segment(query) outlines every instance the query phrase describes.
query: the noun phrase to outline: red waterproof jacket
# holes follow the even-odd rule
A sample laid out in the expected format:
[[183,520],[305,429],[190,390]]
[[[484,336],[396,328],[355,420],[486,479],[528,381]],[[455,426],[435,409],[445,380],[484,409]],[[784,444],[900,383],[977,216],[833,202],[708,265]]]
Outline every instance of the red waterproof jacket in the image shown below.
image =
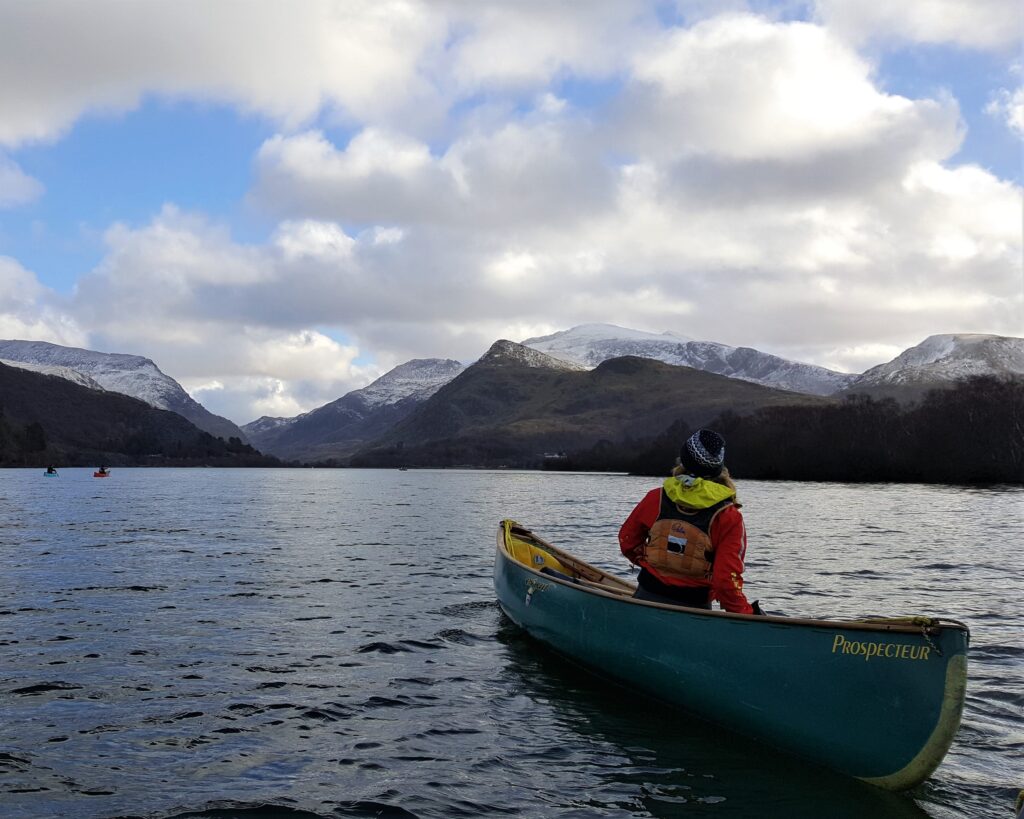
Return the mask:
[[[711,588],[711,599],[717,599],[725,610],[737,613],[752,614],[753,610],[743,591],[743,573],[746,548],[746,536],[742,515],[735,505],[725,507],[714,519],[709,532],[715,554],[710,582],[698,578],[680,579],[657,578],[670,585]],[[663,488],[649,491],[624,522],[619,532],[620,550],[635,565],[644,565],[637,559],[640,548],[646,543],[648,533],[660,514]],[[674,478],[665,481],[667,486]]]

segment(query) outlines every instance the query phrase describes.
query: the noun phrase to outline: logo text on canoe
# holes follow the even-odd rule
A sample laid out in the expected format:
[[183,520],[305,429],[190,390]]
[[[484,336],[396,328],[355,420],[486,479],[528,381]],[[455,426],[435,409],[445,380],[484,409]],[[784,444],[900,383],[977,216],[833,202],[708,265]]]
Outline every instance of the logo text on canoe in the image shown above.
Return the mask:
[[919,646],[882,642],[855,641],[846,639],[843,635],[836,635],[833,640],[832,653],[856,656],[862,656],[865,661],[876,658],[889,659],[928,660],[932,648],[928,646]]

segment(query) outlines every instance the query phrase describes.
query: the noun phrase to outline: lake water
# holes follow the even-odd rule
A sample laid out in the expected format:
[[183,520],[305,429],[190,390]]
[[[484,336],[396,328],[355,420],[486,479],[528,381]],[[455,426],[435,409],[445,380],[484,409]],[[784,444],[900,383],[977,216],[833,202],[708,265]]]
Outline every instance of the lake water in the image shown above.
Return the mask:
[[972,628],[968,696],[962,727],[948,756],[931,779],[910,795],[891,794],[827,772],[668,710],[639,710],[618,687],[595,679],[526,639],[497,608],[491,581],[497,520],[508,516],[603,568],[629,576],[615,539],[620,522],[655,480],[628,476],[459,471],[116,469],[108,480],[92,479],[90,470],[67,470],[48,480],[37,470],[0,470],[0,817],[370,817],[1008,817],[1024,778],[1024,640],[1022,632],[1024,489],[739,482],[750,539],[746,590],[768,610],[817,617],[924,613],[963,620]]

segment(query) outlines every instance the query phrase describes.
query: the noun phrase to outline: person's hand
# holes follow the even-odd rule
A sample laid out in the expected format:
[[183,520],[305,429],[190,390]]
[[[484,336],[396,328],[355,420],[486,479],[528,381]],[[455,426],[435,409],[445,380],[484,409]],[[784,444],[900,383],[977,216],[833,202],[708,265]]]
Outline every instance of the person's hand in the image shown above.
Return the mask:
[[756,600],[751,603],[753,610],[752,614],[760,616],[766,616],[765,612],[761,608],[759,604],[759,600]]

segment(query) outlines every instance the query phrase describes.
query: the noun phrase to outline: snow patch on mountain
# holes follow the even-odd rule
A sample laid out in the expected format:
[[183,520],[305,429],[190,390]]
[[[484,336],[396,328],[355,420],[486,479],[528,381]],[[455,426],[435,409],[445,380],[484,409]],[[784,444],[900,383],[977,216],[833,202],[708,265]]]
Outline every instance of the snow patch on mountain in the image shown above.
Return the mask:
[[658,360],[673,365],[690,367],[775,388],[818,395],[828,395],[844,388],[857,379],[856,375],[837,372],[813,365],[793,361],[745,347],[733,347],[715,342],[699,341],[669,332],[658,334],[624,328],[608,324],[586,324],[546,336],[527,339],[521,344],[563,360],[575,362],[592,368],[609,359],[624,356],[634,356]]
[[261,417],[242,426],[241,429],[250,437],[259,435],[288,427],[296,421],[297,417],[290,418],[280,417],[261,416]]
[[565,357],[558,357],[518,343],[503,339],[495,342],[478,361],[497,365],[511,363],[532,367],[562,370],[584,370],[592,368],[584,364]]
[[104,388],[96,381],[88,376],[66,367],[13,360],[0,358],[1,364],[39,373],[63,378],[79,385],[103,392]]
[[392,369],[366,387],[350,393],[361,397],[368,409],[394,404],[409,398],[419,401],[425,400],[454,378],[464,369],[464,365],[454,359],[413,359]]
[[950,382],[977,375],[1024,376],[1024,338],[1009,337],[983,334],[946,334],[929,336],[920,344],[905,351],[891,361],[867,370],[853,385],[854,389],[879,386],[896,385],[900,386]]

